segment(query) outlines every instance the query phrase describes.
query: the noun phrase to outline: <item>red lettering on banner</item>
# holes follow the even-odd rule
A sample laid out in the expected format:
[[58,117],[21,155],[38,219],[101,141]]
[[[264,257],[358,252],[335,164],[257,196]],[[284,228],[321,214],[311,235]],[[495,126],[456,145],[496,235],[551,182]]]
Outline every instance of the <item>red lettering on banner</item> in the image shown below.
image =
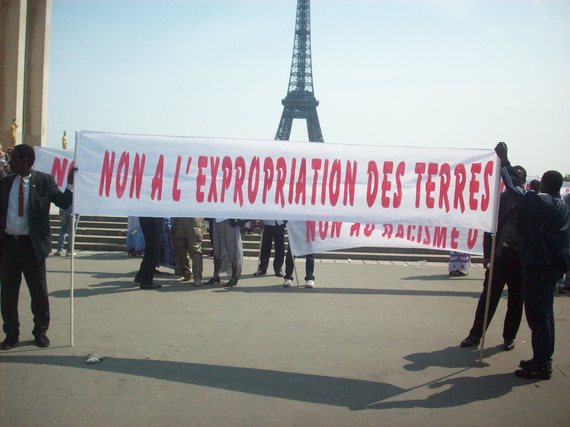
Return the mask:
[[433,245],[434,247],[443,248],[448,247],[446,246],[447,232],[447,227],[442,227],[436,226],[434,229]]
[[257,197],[258,189],[259,185],[260,165],[260,161],[258,156],[253,156],[250,166],[248,178],[248,200],[250,204],[254,204]]
[[211,172],[210,181],[210,186],[207,200],[211,203],[212,201],[216,203],[218,199],[217,188],[217,175],[220,163],[220,158],[218,157],[210,156],[210,174]]
[[299,204],[300,200],[302,200],[301,204],[305,206],[306,200],[306,159],[302,157],[299,169],[299,174],[297,180],[296,187],[296,191],[295,204]]
[[59,157],[55,157],[52,165],[51,174],[54,178],[58,186],[61,187],[68,175],[69,169],[73,168],[74,163],[72,160],[68,167],[69,160],[63,157],[63,162]]
[[204,193],[202,189],[206,182],[206,177],[204,174],[203,169],[207,167],[208,160],[207,156],[199,156],[198,161],[198,170],[196,180],[196,202],[200,203],[204,202]]
[[291,170],[291,174],[289,182],[288,200],[288,204],[292,205],[293,201],[293,200],[295,184],[296,162],[295,158],[292,159]]
[[433,209],[435,205],[435,198],[431,196],[432,193],[435,189],[436,185],[432,178],[438,173],[438,163],[429,163],[427,170],[427,178],[425,186],[426,196],[426,207],[429,209]]
[[403,161],[398,164],[396,171],[396,191],[393,195],[393,208],[399,208],[401,204],[403,195],[401,177],[403,177],[405,173],[405,162]]
[[152,180],[151,189],[151,199],[156,199],[161,200],[162,196],[162,191],[164,171],[164,155],[160,155],[155,172],[155,174]]
[[324,205],[326,201],[326,191],[328,179],[328,169],[329,163],[328,159],[325,159],[324,163],[324,167],[323,176],[321,187],[321,205]]
[[479,184],[477,176],[481,171],[482,166],[481,163],[473,163],[471,166],[471,178],[469,186],[469,206],[471,210],[477,210],[478,206],[478,201],[475,197],[479,191]]
[[423,229],[425,233],[425,236],[423,241],[421,242],[425,245],[429,245],[431,242],[431,235],[430,228],[426,226],[424,226]]
[[266,157],[264,161],[264,180],[262,198],[262,204],[266,204],[267,197],[267,193],[268,193],[272,186],[273,176],[273,161],[271,157]]
[[368,164],[367,174],[368,178],[367,183],[366,198],[368,207],[372,207],[375,202],[378,190],[378,181],[379,177],[377,164],[373,161],[369,161]]
[[494,170],[494,161],[488,161],[485,167],[483,175],[484,183],[484,189],[485,193],[483,195],[481,199],[481,209],[483,212],[487,212],[490,201],[490,190],[491,192],[489,178],[493,176]]
[[351,162],[347,161],[346,165],[346,169],[344,185],[344,190],[343,205],[346,206],[347,204],[354,205],[354,200],[356,179],[357,171],[357,165],[356,161]]
[[400,162],[397,167],[395,176],[396,182],[396,191],[392,193],[392,200],[386,193],[392,189],[392,182],[389,176],[393,173],[394,163],[390,161],[385,161],[383,165],[383,178],[381,186],[381,207],[388,208],[392,206],[397,209],[400,206],[402,198],[402,189],[401,178],[405,172],[405,162]]
[[134,194],[135,194],[136,199],[140,199],[140,194],[142,186],[144,172],[144,168],[146,160],[146,155],[142,153],[142,158],[137,152],[135,155],[133,168],[132,170],[131,183],[129,191],[129,196],[132,200]]
[[316,226],[315,221],[306,221],[305,224],[306,224],[305,231],[306,237],[306,241],[315,241],[316,239]]
[[411,233],[415,231],[416,227],[415,225],[408,225],[407,230],[407,237],[406,235],[407,240],[413,242],[415,241],[415,236]]
[[113,173],[115,158],[115,152],[110,153],[107,151],[105,151],[102,168],[100,180],[99,195],[100,197],[105,191],[105,196],[109,197],[110,193],[110,189],[112,181]]
[[331,206],[336,206],[339,198],[340,192],[341,165],[341,160],[335,159],[332,164],[331,171],[331,175],[329,183],[330,202]]
[[395,238],[403,239],[404,237],[404,227],[402,224],[398,224],[396,231]]
[[328,228],[328,221],[319,221],[319,236],[321,240],[325,240],[327,236]]
[[343,224],[342,221],[333,221],[331,227],[331,237],[334,238],[338,238],[340,237],[341,229]]
[[389,239],[391,238],[393,231],[393,225],[391,224],[383,224],[384,230],[382,234],[382,237],[386,237]]
[[353,223],[350,228],[349,235],[352,237],[356,236],[357,237],[359,236],[360,230],[360,223]]
[[415,166],[415,173],[416,173],[418,177],[416,183],[416,190],[415,207],[418,208],[420,207],[421,193],[422,195],[421,191],[422,175],[425,173],[426,165],[425,163],[418,162]]
[[443,163],[440,168],[440,173],[439,171],[440,179],[440,188],[438,205],[440,209],[444,208],[446,212],[449,212],[450,206],[448,194],[451,181],[451,169],[449,163]]
[[466,174],[465,165],[459,164],[454,168],[455,181],[454,204],[454,209],[457,209],[459,205],[462,213],[465,211],[465,205],[463,197],[463,192],[465,187],[466,181]]
[[283,157],[279,157],[276,162],[277,175],[275,193],[275,204],[277,205],[281,204],[281,207],[284,207],[285,203],[285,198],[283,188],[285,185],[285,181],[287,174],[287,167],[285,159]]
[[458,244],[457,240],[459,236],[459,231],[457,230],[458,229],[454,227],[451,229],[450,242],[450,246],[452,249],[456,249],[458,248]]
[[472,249],[475,245],[478,239],[478,230],[474,229],[469,229],[468,233],[467,242],[467,247],[470,249]]
[[316,200],[316,191],[318,180],[318,171],[320,170],[321,164],[321,160],[319,159],[312,159],[311,164],[311,168],[314,172],[313,175],[312,190],[310,203],[315,206]]
[[172,197],[173,201],[180,201],[181,191],[178,187],[178,183],[181,165],[181,160],[182,160],[181,156],[177,156],[177,160],[176,165],[174,179],[172,193]]
[[363,231],[364,236],[369,237],[371,236],[375,228],[375,224],[366,224]]
[[243,185],[245,178],[245,170],[246,166],[245,163],[245,159],[241,156],[237,156],[235,163],[235,177],[234,192],[233,203],[238,203],[240,207],[244,205],[243,189]]
[[129,169],[129,153],[125,151],[121,154],[119,159],[117,171],[116,184],[116,192],[119,199],[123,196],[127,184]]
[[221,189],[220,202],[224,203],[225,199],[225,192],[229,189],[232,179],[232,161],[229,156],[225,156],[222,160],[222,176]]
[[390,206],[390,198],[386,196],[387,191],[391,191],[391,183],[388,178],[388,174],[392,174],[393,170],[393,161],[385,161],[383,165],[383,178],[381,188],[382,192],[381,193],[381,203],[382,207],[387,208]]
[[185,173],[186,173],[187,176],[188,174],[189,173],[192,161],[192,157],[190,156],[189,156],[187,161]]

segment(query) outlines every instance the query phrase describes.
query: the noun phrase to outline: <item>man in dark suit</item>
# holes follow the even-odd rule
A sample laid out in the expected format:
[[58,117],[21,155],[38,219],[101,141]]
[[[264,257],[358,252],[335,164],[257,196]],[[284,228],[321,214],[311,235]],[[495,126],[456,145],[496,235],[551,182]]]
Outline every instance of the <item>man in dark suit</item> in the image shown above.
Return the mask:
[[73,169],[68,176],[68,187],[65,192],[61,192],[52,176],[32,169],[35,159],[35,153],[31,146],[22,144],[15,147],[10,159],[12,173],[0,179],[0,254],[1,310],[3,321],[3,327],[6,337],[0,346],[3,351],[18,345],[19,333],[18,302],[20,285],[23,273],[30,293],[34,325],[33,333],[35,346],[48,347],[50,343],[46,333],[49,327],[50,315],[48,297],[45,260],[51,250],[51,235],[49,223],[50,202],[62,208],[70,207],[72,200]]

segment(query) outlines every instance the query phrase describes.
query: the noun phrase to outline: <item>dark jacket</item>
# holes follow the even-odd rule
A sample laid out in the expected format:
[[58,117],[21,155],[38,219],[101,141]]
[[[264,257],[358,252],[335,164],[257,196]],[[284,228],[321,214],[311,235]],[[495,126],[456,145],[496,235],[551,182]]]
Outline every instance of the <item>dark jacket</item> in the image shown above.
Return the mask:
[[521,200],[522,210],[522,225],[524,236],[524,241],[522,253],[522,259],[523,269],[543,271],[557,271],[561,274],[567,271],[567,264],[569,260],[570,242],[570,210],[560,197],[556,197],[543,193],[536,193],[531,190],[525,192],[519,184],[513,169],[508,162],[503,166],[501,171],[507,190],[513,193]]
[[[61,208],[68,208],[72,203],[72,199],[73,193],[69,190],[61,192],[52,176],[42,172],[32,170],[30,180],[30,184],[28,206],[28,221],[30,238],[33,246],[35,256],[38,261],[43,261],[49,255],[51,248],[51,234],[49,221],[50,203],[53,203]],[[6,226],[8,203],[11,188],[16,175],[14,172],[0,179],[0,245],[4,238]]]

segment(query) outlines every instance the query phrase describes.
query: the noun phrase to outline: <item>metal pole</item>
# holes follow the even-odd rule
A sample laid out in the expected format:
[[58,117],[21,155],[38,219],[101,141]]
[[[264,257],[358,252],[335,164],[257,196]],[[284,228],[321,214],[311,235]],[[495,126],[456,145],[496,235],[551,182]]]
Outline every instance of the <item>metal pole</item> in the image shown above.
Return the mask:
[[71,242],[71,257],[70,280],[70,346],[73,347],[74,345],[74,275],[75,253],[74,247],[75,233],[75,215],[72,208],[71,219],[71,234],[70,238]]
[[495,209],[493,213],[493,231],[491,255],[488,280],[487,287],[488,285],[487,291],[483,327],[480,349],[479,361],[481,364],[484,354],[484,349],[489,309],[490,301],[491,287],[493,283],[493,276],[495,252],[497,224],[499,206],[501,175],[501,166],[500,161],[498,158],[497,161],[495,171],[498,176],[495,183]]

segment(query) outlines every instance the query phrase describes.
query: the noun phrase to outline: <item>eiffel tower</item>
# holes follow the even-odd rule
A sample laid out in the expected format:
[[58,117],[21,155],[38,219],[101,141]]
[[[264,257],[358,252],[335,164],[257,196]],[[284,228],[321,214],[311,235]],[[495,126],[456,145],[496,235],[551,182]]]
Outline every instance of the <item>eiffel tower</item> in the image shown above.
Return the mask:
[[292,127],[293,119],[306,119],[309,142],[324,142],[316,109],[319,104],[314,95],[312,71],[310,27],[310,0],[298,0],[297,5],[294,44],[287,96],[281,101],[284,108],[276,135],[274,140],[289,140]]

